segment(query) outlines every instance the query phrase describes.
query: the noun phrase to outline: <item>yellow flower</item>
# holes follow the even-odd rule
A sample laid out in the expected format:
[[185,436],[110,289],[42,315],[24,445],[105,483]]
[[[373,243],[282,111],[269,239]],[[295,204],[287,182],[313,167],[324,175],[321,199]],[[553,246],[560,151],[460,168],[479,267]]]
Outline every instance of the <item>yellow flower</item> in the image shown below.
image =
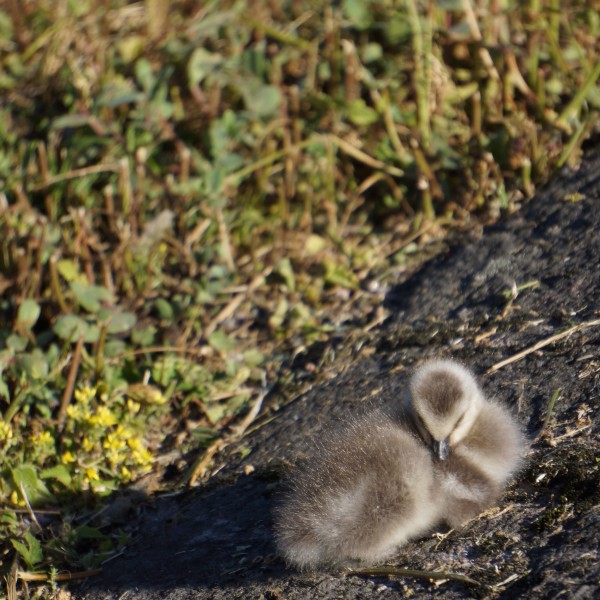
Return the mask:
[[61,457],[61,461],[63,464],[74,463],[76,460],[72,453],[68,450],[63,453]]
[[49,431],[46,430],[30,438],[31,442],[37,445],[50,445],[54,443],[54,439],[52,435]]
[[138,450],[143,449],[143,445],[142,440],[138,437],[132,437],[127,440],[127,444],[129,448],[135,451]]
[[107,435],[102,444],[103,448],[107,450],[120,451],[124,450],[126,447],[126,442],[120,434],[120,426],[116,431],[112,432]]
[[77,421],[81,420],[84,416],[84,411],[80,405],[69,405],[67,408],[67,414],[70,419]]
[[13,432],[11,424],[4,421],[0,418],[0,441],[9,441],[13,436]]
[[141,406],[140,403],[134,401],[128,398],[127,403],[127,407],[129,411],[133,414],[137,414],[139,411]]
[[144,467],[153,464],[153,455],[149,450],[145,448],[140,448],[142,449],[132,451],[132,457],[136,464]]
[[78,403],[85,405],[89,404],[90,400],[91,400],[96,396],[97,388],[95,387],[85,386],[74,391],[74,396]]
[[99,481],[100,477],[97,469],[93,467],[88,467],[86,470],[87,480],[91,482],[92,481]]
[[93,450],[94,448],[94,444],[86,437],[84,437],[82,441],[82,447],[85,452],[89,452]]
[[117,422],[116,418],[106,406],[99,406],[96,413],[88,417],[87,420],[90,425],[95,426],[108,427],[116,424]]
[[25,502],[16,491],[13,491],[10,496],[11,500],[12,503],[17,506],[25,506]]
[[121,476],[126,480],[130,480],[132,477],[131,471],[125,466],[122,466],[121,469]]

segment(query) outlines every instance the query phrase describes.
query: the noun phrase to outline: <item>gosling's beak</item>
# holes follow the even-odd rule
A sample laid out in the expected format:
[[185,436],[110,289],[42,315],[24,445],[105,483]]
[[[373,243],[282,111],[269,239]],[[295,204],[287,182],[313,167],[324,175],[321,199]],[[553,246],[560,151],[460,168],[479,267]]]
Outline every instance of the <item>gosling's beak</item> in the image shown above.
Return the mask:
[[436,456],[441,460],[445,460],[449,457],[450,453],[450,448],[449,444],[448,439],[439,441],[435,440],[433,442],[433,450]]

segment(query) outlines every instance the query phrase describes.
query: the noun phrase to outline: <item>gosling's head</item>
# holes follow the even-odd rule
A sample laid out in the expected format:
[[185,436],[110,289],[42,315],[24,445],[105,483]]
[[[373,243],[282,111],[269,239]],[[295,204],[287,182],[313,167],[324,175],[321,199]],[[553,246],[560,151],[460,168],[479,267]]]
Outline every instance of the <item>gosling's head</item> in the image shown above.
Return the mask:
[[434,360],[425,364],[414,373],[410,386],[410,405],[412,416],[419,431],[425,442],[430,445],[435,455],[441,460],[446,460],[455,446],[468,434],[478,415],[484,399],[474,377],[465,367],[451,360]]

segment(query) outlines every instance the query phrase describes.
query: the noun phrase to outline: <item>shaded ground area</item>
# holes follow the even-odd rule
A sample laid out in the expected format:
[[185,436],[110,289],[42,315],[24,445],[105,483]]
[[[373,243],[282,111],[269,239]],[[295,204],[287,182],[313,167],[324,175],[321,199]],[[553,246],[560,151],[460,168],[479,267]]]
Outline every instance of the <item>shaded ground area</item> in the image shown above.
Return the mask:
[[[385,598],[414,593],[419,597],[590,598],[600,592],[600,477],[597,409],[600,390],[600,294],[600,154],[590,156],[578,171],[566,171],[520,212],[485,230],[480,239],[447,249],[404,284],[389,292],[387,302],[394,315],[379,330],[360,333],[339,350],[337,376],[286,404],[275,392],[266,415],[244,439],[220,458],[224,465],[205,488],[158,499],[143,508],[130,527],[134,541],[121,556],[106,564],[102,575],[74,590],[76,598],[95,600],[126,598],[362,598],[372,595]],[[350,412],[367,410],[374,404],[397,400],[414,364],[434,355],[452,356],[468,363],[481,376],[484,389],[515,408],[533,440],[528,462],[498,506],[460,530],[420,540],[401,549],[389,565],[466,574],[477,584],[451,580],[433,583],[426,579],[343,574],[335,572],[300,574],[288,569],[274,554],[270,515],[282,473],[290,468],[290,463],[310,450],[310,438],[320,435]],[[556,393],[556,404],[541,435],[549,401]],[[516,360],[494,370],[495,364],[512,356]],[[538,348],[518,358],[518,353],[537,344]],[[552,341],[553,336],[569,330],[569,334]]]

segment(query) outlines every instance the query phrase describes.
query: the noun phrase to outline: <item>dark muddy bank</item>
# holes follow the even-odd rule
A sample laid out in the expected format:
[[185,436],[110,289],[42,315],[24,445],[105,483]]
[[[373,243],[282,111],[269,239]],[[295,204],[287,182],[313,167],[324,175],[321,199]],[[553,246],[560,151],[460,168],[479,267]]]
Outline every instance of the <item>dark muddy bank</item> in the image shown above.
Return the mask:
[[[414,593],[419,597],[590,598],[600,595],[600,457],[598,408],[600,392],[600,186],[600,184],[600,154],[590,155],[578,171],[565,171],[520,212],[485,230],[481,238],[449,249],[386,297],[394,316],[378,330],[357,337],[358,342],[335,365],[339,375],[268,415],[264,424],[221,458],[227,465],[210,481],[210,487],[159,499],[145,506],[130,526],[135,540],[122,555],[105,565],[103,575],[73,590],[75,597],[88,600],[127,598],[362,598],[373,595],[384,599]],[[274,556],[270,514],[281,475],[295,459],[310,451],[310,438],[321,433],[349,412],[366,410],[374,404],[391,401],[401,393],[413,365],[433,355],[451,356],[467,362],[481,377],[484,389],[514,407],[533,441],[527,465],[506,492],[499,506],[445,537],[429,537],[402,548],[390,565],[465,574],[477,584],[452,581],[433,583],[426,579],[347,575],[336,572],[297,574]],[[543,434],[539,436],[549,400],[559,390],[556,404]],[[244,446],[252,451],[241,460],[237,451]],[[514,361],[494,370],[494,365],[510,357]]]

